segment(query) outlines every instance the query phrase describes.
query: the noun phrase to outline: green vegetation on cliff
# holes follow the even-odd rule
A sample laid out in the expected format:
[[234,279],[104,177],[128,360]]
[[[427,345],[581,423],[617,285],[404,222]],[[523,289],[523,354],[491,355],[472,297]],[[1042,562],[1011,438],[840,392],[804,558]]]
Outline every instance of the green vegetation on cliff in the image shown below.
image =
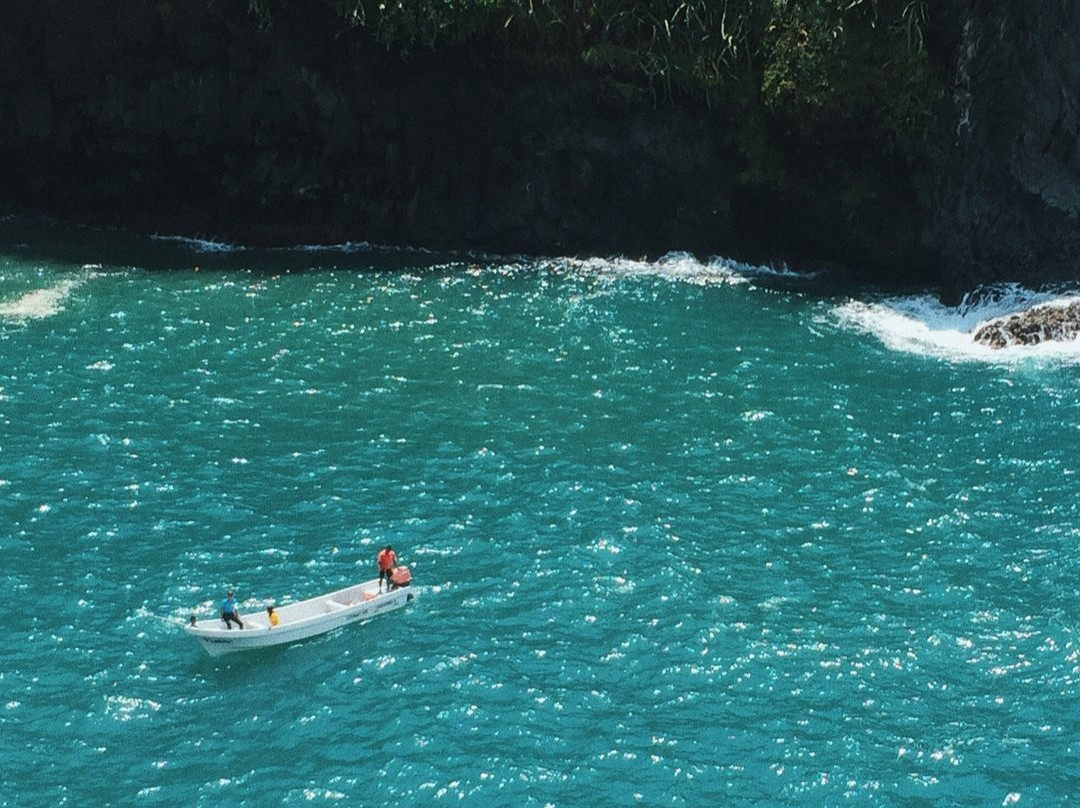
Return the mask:
[[[907,134],[921,127],[935,94],[922,38],[928,9],[925,0],[556,0],[329,0],[340,17],[365,29],[388,48],[404,51],[415,48],[476,44],[556,66],[581,63],[606,72],[631,87],[639,85],[664,96],[691,95],[743,105],[748,99],[803,127],[813,127],[818,116],[834,121],[857,117],[862,125]],[[269,15],[276,0],[251,0],[253,10]]]

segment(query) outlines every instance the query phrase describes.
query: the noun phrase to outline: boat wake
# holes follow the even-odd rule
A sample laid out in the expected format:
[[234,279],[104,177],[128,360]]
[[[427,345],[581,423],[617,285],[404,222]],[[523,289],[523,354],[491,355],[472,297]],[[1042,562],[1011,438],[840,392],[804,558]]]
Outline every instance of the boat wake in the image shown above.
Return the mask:
[[1028,346],[1018,345],[995,349],[974,340],[974,332],[986,321],[1027,310],[1036,305],[1063,304],[1076,300],[1076,292],[1036,292],[1013,285],[983,287],[968,295],[957,307],[947,307],[931,295],[886,298],[876,301],[849,301],[839,306],[835,313],[841,326],[873,335],[892,350],[957,361],[1012,363],[1041,358],[1080,364],[1080,341],[1064,342],[1046,342]]

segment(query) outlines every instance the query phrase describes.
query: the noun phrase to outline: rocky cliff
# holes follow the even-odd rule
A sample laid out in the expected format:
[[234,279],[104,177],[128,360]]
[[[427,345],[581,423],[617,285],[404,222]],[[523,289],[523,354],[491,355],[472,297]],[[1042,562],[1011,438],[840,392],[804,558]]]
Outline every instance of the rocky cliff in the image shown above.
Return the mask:
[[942,50],[952,70],[954,92],[923,155],[917,182],[927,191],[922,207],[926,225],[920,240],[932,252],[947,293],[957,293],[981,283],[1013,279],[1032,286],[1080,278],[1080,152],[1080,61],[1075,58],[1080,41],[1080,4],[1068,0],[1049,2],[993,2],[975,0],[956,4],[953,35],[945,39]]
[[293,3],[260,26],[243,2],[108,0],[90,4],[13,0],[0,47],[0,166],[8,180],[1,192],[9,208],[121,223],[140,229],[195,233],[254,243],[290,243],[353,240],[430,246],[537,252],[596,251],[651,251],[724,245],[732,235],[727,209],[735,163],[724,123],[691,107],[664,106],[626,95],[589,73],[555,74],[466,51],[416,51],[405,58],[344,27],[321,3]]
[[282,4],[271,19],[253,15],[242,0],[96,0],[6,0],[0,47],[0,209],[255,243],[358,241],[532,253],[692,251],[798,264],[829,262],[885,282],[928,281],[950,296],[985,280],[1013,279],[1032,284],[1078,277],[1080,188],[1076,151],[1080,63],[1071,56],[1080,37],[1080,8],[1069,0],[945,1],[929,10],[925,44],[946,92],[921,136],[902,142],[858,121],[820,121],[798,128],[762,109],[736,109],[689,98],[661,97],[574,64],[536,65],[472,48],[391,52],[335,18],[323,3]]

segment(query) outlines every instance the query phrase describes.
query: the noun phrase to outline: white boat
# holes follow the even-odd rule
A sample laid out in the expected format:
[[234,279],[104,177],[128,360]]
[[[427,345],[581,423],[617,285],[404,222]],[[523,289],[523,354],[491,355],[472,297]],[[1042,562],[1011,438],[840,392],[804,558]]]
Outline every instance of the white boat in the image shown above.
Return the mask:
[[201,621],[194,619],[183,627],[185,632],[199,641],[211,656],[290,643],[321,634],[351,623],[369,620],[384,613],[403,607],[413,596],[407,585],[380,591],[378,578],[306,600],[273,607],[279,621],[277,626],[271,626],[267,610],[239,615],[245,628],[230,627],[218,616]]

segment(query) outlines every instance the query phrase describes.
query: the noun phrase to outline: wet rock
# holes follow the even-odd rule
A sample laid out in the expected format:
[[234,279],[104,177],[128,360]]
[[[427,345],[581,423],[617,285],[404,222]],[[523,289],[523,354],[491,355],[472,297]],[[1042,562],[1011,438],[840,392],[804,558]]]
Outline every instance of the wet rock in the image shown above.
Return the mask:
[[987,321],[978,327],[973,336],[974,341],[996,349],[1019,345],[1033,345],[1048,341],[1065,342],[1075,340],[1080,333],[1080,301],[1074,301],[1064,305],[1052,304],[1033,307],[1023,312]]

